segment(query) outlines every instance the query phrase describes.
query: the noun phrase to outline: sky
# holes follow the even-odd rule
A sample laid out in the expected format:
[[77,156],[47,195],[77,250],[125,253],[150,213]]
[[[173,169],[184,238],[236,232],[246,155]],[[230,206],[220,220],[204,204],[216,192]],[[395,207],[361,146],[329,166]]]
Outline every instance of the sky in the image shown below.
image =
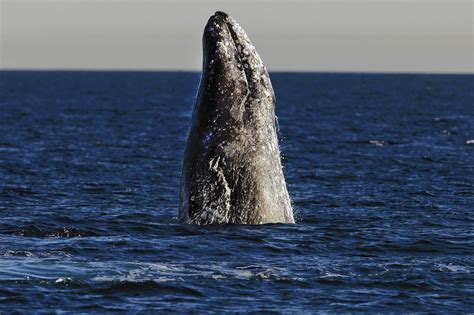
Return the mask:
[[247,32],[270,71],[405,72],[440,73],[474,73],[474,0],[238,0],[67,0],[0,0],[0,69],[163,70],[200,70],[202,62],[201,35],[208,18],[217,10],[222,10],[234,17]]

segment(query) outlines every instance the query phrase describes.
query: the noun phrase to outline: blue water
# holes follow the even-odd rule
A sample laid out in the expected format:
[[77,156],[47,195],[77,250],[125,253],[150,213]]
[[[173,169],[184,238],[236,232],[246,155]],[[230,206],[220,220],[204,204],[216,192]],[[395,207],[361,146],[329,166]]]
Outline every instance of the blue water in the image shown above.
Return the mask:
[[284,169],[298,224],[292,225],[237,226],[233,225],[200,227],[177,224],[178,191],[183,151],[199,74],[182,72],[0,72],[0,311],[152,311],[233,312],[262,311],[291,312],[314,311],[343,312],[474,312],[474,75],[398,75],[272,73],[276,95]]

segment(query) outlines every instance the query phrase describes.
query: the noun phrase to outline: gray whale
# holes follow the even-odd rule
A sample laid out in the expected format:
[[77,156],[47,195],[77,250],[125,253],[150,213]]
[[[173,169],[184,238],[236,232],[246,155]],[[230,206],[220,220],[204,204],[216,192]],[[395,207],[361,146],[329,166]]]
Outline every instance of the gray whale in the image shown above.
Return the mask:
[[199,225],[229,223],[243,224],[294,223],[293,213],[283,173],[277,136],[274,93],[267,70],[244,30],[233,18],[222,12],[216,12],[209,20],[204,30],[203,39],[203,67],[200,85],[192,116],[192,122],[187,141],[181,179],[179,214],[179,222]]

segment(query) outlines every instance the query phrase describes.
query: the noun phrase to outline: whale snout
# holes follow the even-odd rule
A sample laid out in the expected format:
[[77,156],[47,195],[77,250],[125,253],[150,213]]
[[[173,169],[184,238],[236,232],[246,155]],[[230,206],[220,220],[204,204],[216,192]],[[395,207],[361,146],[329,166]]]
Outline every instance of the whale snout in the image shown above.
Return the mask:
[[[209,78],[211,81],[220,75],[225,76],[231,87],[239,93],[226,93],[230,88],[222,88],[218,91],[224,96],[226,95],[232,100],[237,94],[239,99],[245,96],[248,109],[260,107],[258,104],[264,104],[260,101],[264,101],[269,104],[268,108],[272,111],[275,100],[275,96],[268,73],[259,55],[244,29],[229,15],[221,11],[218,11],[210,17],[204,29],[203,38],[203,69],[204,77]],[[240,106],[238,113],[247,108]],[[239,114],[238,117],[243,116]]]
[[221,11],[217,11],[209,19],[204,30],[203,37],[203,45],[205,62],[215,61],[232,62],[240,69],[245,70],[245,75],[250,85],[260,81],[260,77],[263,75],[266,82],[268,75],[260,57],[244,29],[229,15]]
[[203,42],[204,56],[209,60],[216,59],[227,59],[230,55],[230,54],[234,53],[235,47],[233,40],[232,34],[228,26],[229,20],[228,22],[229,16],[225,13],[219,11],[212,15],[209,19],[205,27],[203,34]]
[[205,27],[203,35],[203,42],[209,44],[212,42],[233,41],[231,33],[229,29],[230,17],[225,13],[218,10],[215,14],[210,17]]
[[216,11],[212,17],[211,15],[211,19],[214,18],[220,18],[225,19],[229,18],[229,15],[226,13],[222,11]]

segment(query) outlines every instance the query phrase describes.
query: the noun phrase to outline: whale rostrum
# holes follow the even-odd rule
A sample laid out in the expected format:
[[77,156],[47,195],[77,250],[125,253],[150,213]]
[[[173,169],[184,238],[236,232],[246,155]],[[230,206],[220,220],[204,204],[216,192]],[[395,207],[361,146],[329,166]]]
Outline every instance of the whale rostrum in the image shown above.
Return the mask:
[[187,140],[181,180],[179,215],[179,222],[202,225],[207,224],[234,223],[239,224],[294,223],[293,213],[283,173],[277,135],[275,111],[275,96],[267,70],[245,31],[233,18],[222,12],[216,12],[209,20],[204,30],[203,39],[203,67],[200,85],[192,116],[192,123]]

